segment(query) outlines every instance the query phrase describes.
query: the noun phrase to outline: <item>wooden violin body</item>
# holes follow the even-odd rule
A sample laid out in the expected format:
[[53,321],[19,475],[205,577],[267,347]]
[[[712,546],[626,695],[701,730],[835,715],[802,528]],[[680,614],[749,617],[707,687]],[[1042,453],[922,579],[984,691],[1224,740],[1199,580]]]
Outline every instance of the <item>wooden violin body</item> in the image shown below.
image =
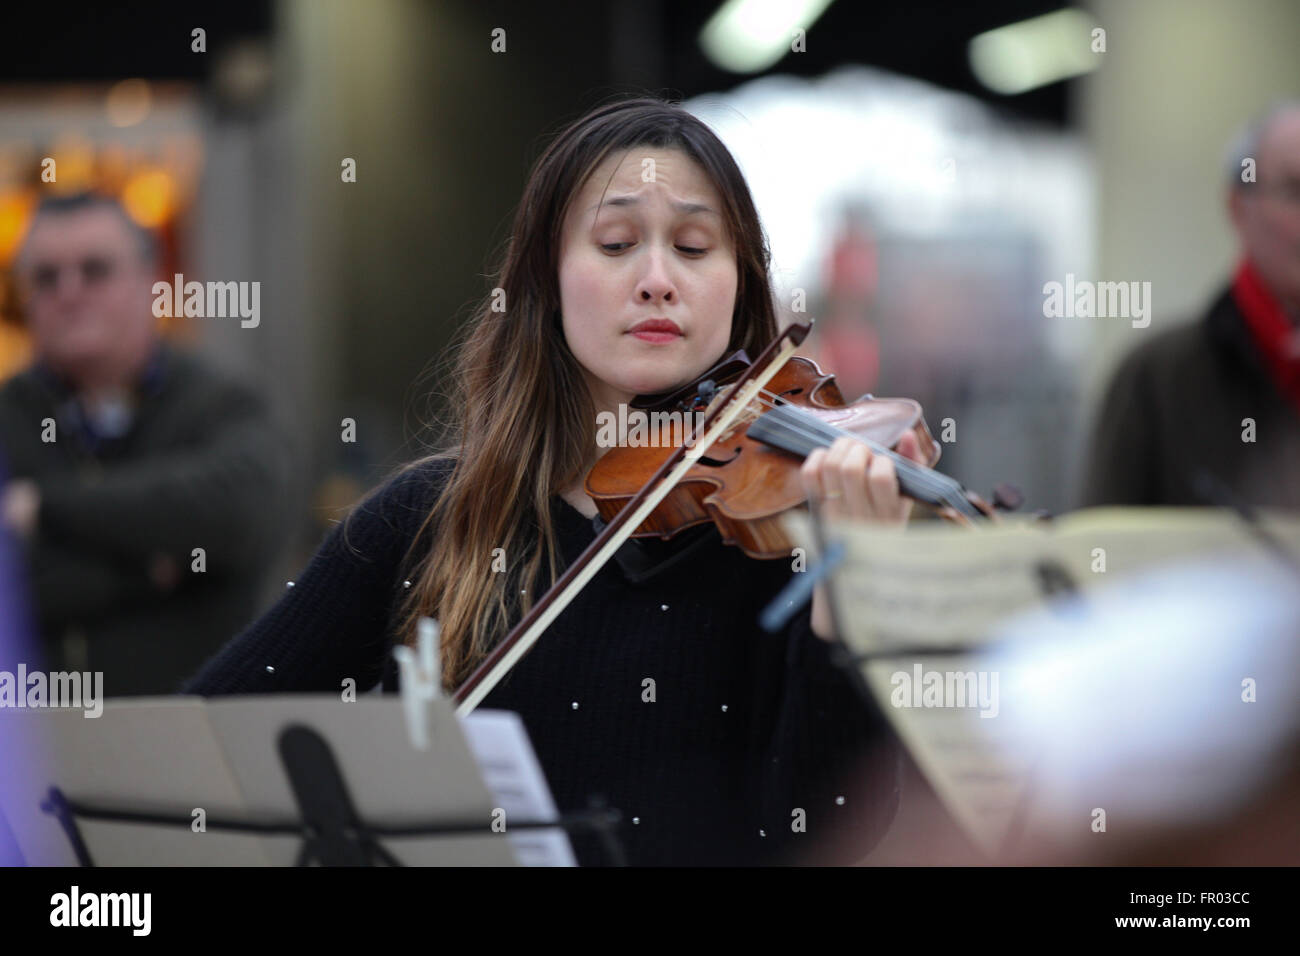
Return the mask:
[[[828,445],[836,436],[813,427],[807,417],[884,449],[892,449],[906,432],[914,433],[927,468],[938,461],[941,452],[926,426],[920,404],[910,399],[863,399],[847,405],[834,379],[811,360],[795,355],[771,379],[763,403],[720,436],[632,536],[667,538],[686,528],[706,522],[715,523],[726,543],[736,545],[754,558],[788,557],[793,546],[782,527],[781,514],[806,502],[800,471],[803,457],[814,447]],[[633,404],[640,412],[669,412],[648,430],[647,441],[613,447],[604,453],[586,479],[585,488],[605,521],[612,519],[681,443],[681,430],[670,413],[699,411],[702,403],[694,387],[686,387],[666,397],[658,397]],[[763,419],[781,406],[797,406],[799,418],[784,427],[792,441],[781,447],[754,435]],[[711,374],[725,375],[747,363],[741,352],[704,375],[714,384]],[[728,399],[727,392],[721,390],[707,407]]]

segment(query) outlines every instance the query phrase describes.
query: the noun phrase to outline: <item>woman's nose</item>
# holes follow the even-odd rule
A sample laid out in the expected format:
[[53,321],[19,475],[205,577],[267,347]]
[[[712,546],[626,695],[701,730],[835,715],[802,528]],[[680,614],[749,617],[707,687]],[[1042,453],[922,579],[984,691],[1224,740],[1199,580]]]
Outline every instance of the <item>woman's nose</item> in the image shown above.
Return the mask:
[[664,255],[657,250],[650,250],[646,258],[646,269],[639,282],[637,291],[638,297],[644,301],[657,301],[672,302],[675,294],[675,287],[668,270]]

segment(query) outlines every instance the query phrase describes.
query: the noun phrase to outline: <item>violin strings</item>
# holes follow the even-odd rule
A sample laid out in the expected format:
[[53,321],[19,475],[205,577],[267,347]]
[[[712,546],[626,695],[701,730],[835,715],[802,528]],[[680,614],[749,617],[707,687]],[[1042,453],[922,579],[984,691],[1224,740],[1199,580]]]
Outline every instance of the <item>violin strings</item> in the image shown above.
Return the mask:
[[[865,444],[875,453],[886,456],[905,469],[917,471],[915,477],[923,482],[932,476],[944,479],[938,484],[946,484],[954,480],[945,476],[940,476],[929,469],[917,472],[918,466],[910,460],[871,440],[810,416],[791,403],[778,403],[774,400],[780,397],[767,390],[761,390],[757,402],[770,410],[787,409],[791,420],[781,420],[780,425],[792,434],[814,443],[830,440],[830,434],[852,438]],[[752,421],[760,417],[747,408],[742,414]]]
[[812,419],[805,419],[807,427],[798,422],[803,413],[793,408],[773,424],[779,427],[783,433],[804,439],[811,444],[829,445],[836,437],[843,436],[849,437],[868,445],[877,453],[885,455],[895,462],[898,475],[906,490],[920,494],[933,503],[944,501],[965,511],[968,504],[963,497],[959,505],[953,497],[961,491],[960,486],[951,478],[914,463],[862,437]]
[[[769,410],[786,409],[778,425],[782,430],[811,444],[826,447],[838,436],[848,437],[868,445],[874,453],[884,455],[894,462],[898,474],[923,493],[931,496],[931,504],[942,502],[964,513],[979,516],[977,512],[963,494],[960,484],[950,477],[916,464],[871,440],[821,421],[788,402],[777,403],[780,396],[766,389],[760,389],[756,397],[757,404]],[[752,422],[759,417],[748,405],[738,418]]]
[[[791,420],[782,420],[779,425],[787,431],[814,444],[827,443],[824,447],[829,447],[830,435],[848,437],[868,445],[874,453],[886,456],[905,469],[916,469],[916,465],[907,459],[869,439],[821,421],[801,411],[797,406],[787,402],[778,403],[779,396],[765,389],[758,393],[757,402],[769,410],[787,409]],[[743,420],[751,422],[760,417],[747,407],[740,416]],[[927,475],[923,472],[916,475],[918,479],[924,481]],[[943,476],[947,482],[953,480]]]

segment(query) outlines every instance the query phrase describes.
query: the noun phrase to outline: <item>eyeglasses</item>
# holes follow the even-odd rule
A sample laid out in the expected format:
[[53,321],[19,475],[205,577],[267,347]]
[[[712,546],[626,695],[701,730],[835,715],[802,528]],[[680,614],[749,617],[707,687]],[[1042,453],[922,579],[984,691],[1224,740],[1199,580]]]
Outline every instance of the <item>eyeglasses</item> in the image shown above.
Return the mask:
[[60,285],[62,273],[66,270],[75,272],[79,271],[83,286],[91,288],[104,284],[118,272],[119,264],[115,259],[105,256],[90,256],[78,262],[61,264],[55,263],[36,263],[30,268],[29,279],[32,290],[39,294],[48,294],[57,290]]

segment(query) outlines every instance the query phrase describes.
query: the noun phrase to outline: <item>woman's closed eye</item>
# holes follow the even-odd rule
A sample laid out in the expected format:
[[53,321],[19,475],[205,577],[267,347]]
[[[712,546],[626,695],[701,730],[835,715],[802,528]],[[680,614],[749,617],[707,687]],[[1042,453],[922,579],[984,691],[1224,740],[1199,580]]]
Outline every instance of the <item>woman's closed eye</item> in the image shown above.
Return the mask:
[[[631,242],[623,242],[621,243],[611,243],[601,244],[601,248],[607,252],[612,253],[618,253],[635,244]],[[678,245],[676,248],[687,255],[700,256],[708,252],[709,248]]]

